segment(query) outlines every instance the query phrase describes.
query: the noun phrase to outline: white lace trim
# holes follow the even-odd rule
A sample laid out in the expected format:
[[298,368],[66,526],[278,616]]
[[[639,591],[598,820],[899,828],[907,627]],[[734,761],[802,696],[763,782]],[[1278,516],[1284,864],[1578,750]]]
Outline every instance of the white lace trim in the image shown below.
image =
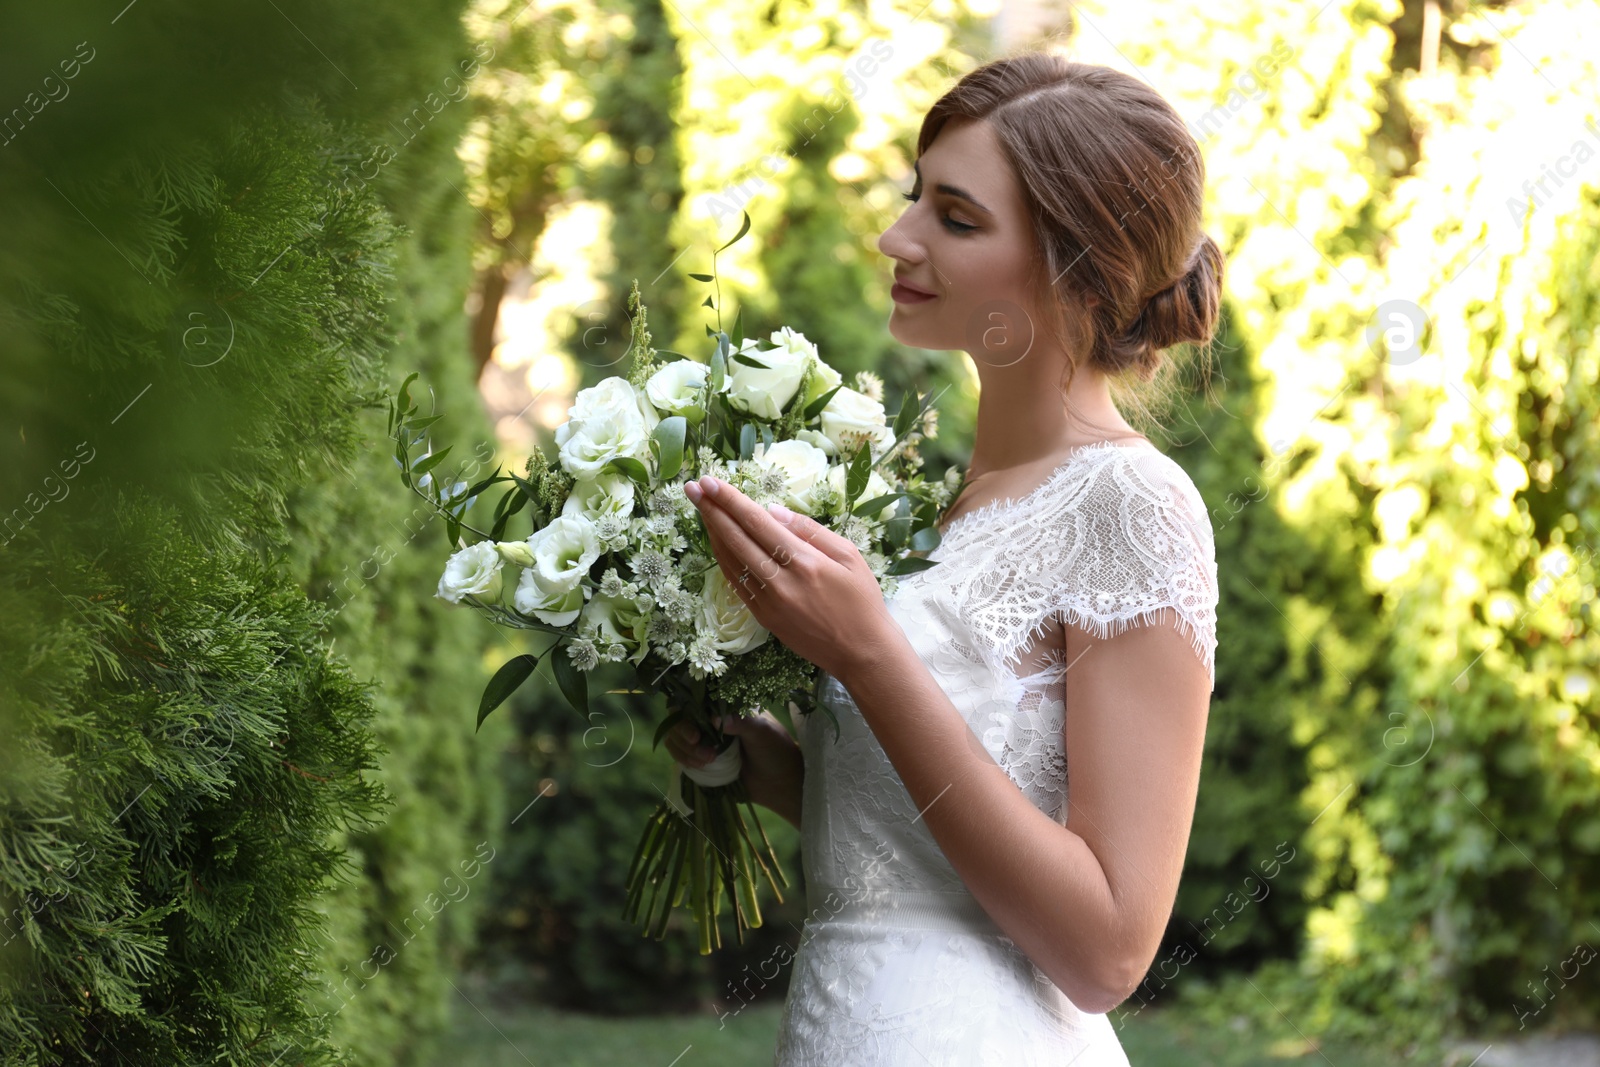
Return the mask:
[[949,589],[990,656],[990,665],[1008,675],[1018,652],[1045,630],[1053,616],[1105,639],[1142,623],[1171,622],[1186,636],[1215,686],[1214,654],[1218,591],[1213,530],[1203,500],[1178,463],[1156,449],[1107,441],[1078,448],[1041,484],[1021,498],[992,501],[952,520],[932,558],[948,564],[917,575]]

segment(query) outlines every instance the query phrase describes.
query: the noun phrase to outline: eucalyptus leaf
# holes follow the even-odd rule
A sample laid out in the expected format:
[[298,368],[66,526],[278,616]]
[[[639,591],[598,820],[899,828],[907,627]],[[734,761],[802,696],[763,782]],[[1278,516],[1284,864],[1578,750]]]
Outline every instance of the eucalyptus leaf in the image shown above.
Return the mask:
[[756,428],[754,422],[746,422],[741,428],[739,442],[739,457],[741,461],[750,459],[753,455],[756,436]]
[[664,480],[673,478],[681,468],[684,456],[687,427],[687,421],[684,416],[674,415],[661,420],[652,433],[652,441],[656,443],[660,451],[659,460],[659,477]]
[[638,460],[631,457],[620,456],[612,458],[601,470],[613,470],[637,482],[647,486],[650,484],[650,476],[646,467]]

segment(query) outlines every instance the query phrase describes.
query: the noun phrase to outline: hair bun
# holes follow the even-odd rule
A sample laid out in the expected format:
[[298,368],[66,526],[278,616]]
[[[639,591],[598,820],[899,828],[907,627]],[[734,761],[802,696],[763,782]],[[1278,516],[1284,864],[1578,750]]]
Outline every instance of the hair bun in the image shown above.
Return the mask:
[[1202,234],[1188,260],[1184,273],[1167,286],[1149,295],[1137,316],[1125,331],[1108,346],[1114,362],[1122,366],[1140,366],[1149,363],[1162,350],[1184,342],[1203,344],[1212,339],[1219,317],[1224,256],[1209,234]]

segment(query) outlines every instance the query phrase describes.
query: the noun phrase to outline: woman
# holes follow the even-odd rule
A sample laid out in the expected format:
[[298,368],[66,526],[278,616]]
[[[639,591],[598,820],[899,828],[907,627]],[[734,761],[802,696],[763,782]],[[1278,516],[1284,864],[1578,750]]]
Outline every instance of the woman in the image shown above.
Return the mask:
[[[741,742],[751,797],[800,826],[808,907],[778,1040],[778,1065],[1126,1065],[1107,1013],[1134,991],[1154,957],[1175,898],[1196,799],[1214,656],[1217,590],[1212,531],[1203,503],[1182,468],[1133,431],[1111,399],[1111,378],[1129,373],[1151,381],[1169,345],[1210,342],[1217,320],[1223,256],[1200,228],[1204,171],[1196,143],[1175,111],[1144,83],[1111,69],[1026,53],[970,72],[924,118],[910,206],[878,241],[896,265],[891,333],[905,345],[970,353],[982,386],[968,487],[945,512],[936,568],[903,578],[887,602],[855,546],[809,518],[762,506],[710,477],[684,487],[704,516],[719,563],[763,626],[823,670],[817,695],[837,712],[842,737],[815,716],[794,716],[798,744],[771,713],[725,725]],[[701,768],[711,752],[686,729],[668,741],[679,762]]]

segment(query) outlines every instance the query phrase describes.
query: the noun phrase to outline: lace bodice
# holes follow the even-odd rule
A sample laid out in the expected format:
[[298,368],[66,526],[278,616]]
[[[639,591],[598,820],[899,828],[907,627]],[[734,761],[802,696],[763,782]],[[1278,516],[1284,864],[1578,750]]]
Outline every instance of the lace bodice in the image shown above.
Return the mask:
[[[842,683],[824,672],[816,692],[840,720],[838,740],[825,713],[796,717],[795,728],[806,761],[800,830],[809,918],[796,961],[779,1040],[779,1067],[810,1064],[1055,1063],[1100,1047],[1078,1065],[1127,1063],[1104,1017],[1082,1014],[993,924],[943,855],[890,761]],[[1035,806],[1065,824],[1068,798],[1060,623],[1072,623],[1104,638],[1136,625],[1166,620],[1186,635],[1214,681],[1216,574],[1212,530],[1200,495],[1179,464],[1150,446],[1101,442],[1074,450],[1041,485],[1019,498],[994,501],[952,520],[931,556],[940,566],[901,578],[887,599],[889,611],[981,743]]]

